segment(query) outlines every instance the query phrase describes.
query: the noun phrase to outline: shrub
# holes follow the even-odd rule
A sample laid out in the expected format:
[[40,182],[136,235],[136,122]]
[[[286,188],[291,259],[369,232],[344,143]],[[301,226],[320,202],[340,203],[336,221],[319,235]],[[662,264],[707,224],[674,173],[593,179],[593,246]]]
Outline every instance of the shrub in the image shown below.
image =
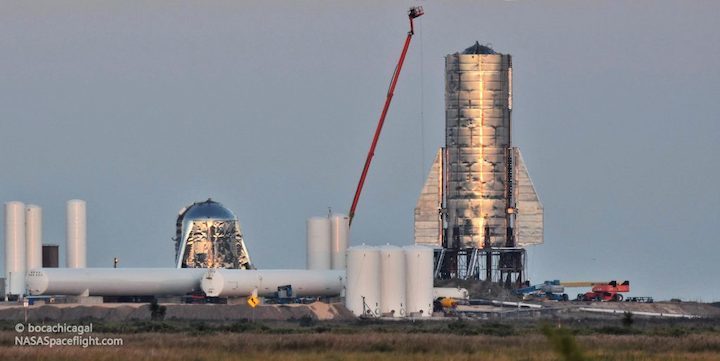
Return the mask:
[[385,342],[380,342],[378,343],[374,343],[370,345],[369,350],[369,351],[374,352],[390,352],[394,351],[394,347],[392,344]]
[[632,328],[627,327],[609,326],[600,327],[595,329],[596,332],[601,334],[616,335],[629,335],[640,334],[641,332]]
[[157,299],[153,299],[150,304],[151,318],[151,320],[156,321],[160,321],[164,320],[166,312],[166,306],[162,306],[158,304]]
[[553,328],[548,325],[544,325],[541,330],[543,334],[547,337],[553,348],[565,361],[582,361],[586,359],[576,342],[574,337],[569,330],[562,328]]
[[299,318],[299,326],[302,327],[310,327],[314,326],[317,322],[316,321],[312,316],[308,315],[303,315],[303,316]]
[[626,311],[623,316],[622,321],[622,325],[627,328],[632,327],[633,323],[634,323],[633,314],[632,312]]
[[506,336],[511,336],[515,334],[515,330],[513,326],[508,324],[498,323],[488,323],[490,324],[485,324],[481,326],[479,332],[486,335],[499,336],[505,337]]
[[475,335],[480,334],[478,330],[467,322],[462,320],[455,320],[457,321],[450,322],[447,327],[450,332],[454,334],[463,335]]

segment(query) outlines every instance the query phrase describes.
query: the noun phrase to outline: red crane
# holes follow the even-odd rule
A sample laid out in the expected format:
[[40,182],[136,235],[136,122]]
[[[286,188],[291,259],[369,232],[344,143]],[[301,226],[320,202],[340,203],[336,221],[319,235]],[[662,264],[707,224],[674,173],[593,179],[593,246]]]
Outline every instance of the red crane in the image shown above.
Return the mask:
[[402,51],[391,80],[390,86],[388,90],[387,95],[378,124],[375,131],[371,146],[367,155],[363,170],[359,181],[356,190],[350,210],[349,215],[349,222],[351,225],[359,199],[375,150],[394,92],[410,43],[414,32],[413,20],[418,17],[424,14],[422,7],[411,7],[408,12],[410,25],[410,29],[407,35]]

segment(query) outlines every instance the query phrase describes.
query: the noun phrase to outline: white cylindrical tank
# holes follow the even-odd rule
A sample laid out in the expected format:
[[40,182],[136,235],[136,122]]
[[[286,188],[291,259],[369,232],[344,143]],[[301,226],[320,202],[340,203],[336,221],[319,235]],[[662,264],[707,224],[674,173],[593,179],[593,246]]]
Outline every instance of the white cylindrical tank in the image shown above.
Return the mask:
[[349,217],[341,214],[336,214],[331,216],[331,268],[337,270],[342,270],[346,269],[346,252],[348,248],[349,240]]
[[6,294],[19,295],[23,295],[25,291],[26,255],[25,250],[26,246],[25,233],[25,206],[22,202],[13,201],[5,203],[5,291]]
[[406,246],[404,248],[406,263],[406,278],[407,284],[406,305],[406,312],[409,316],[418,315],[424,317],[428,317],[432,315],[433,307],[433,249],[429,247],[419,246]]
[[26,208],[25,222],[26,230],[26,267],[28,270],[42,267],[42,208],[36,205],[28,205]]
[[389,314],[393,317],[404,317],[406,312],[406,276],[405,257],[402,248],[389,245],[379,247],[380,266],[379,270],[380,278],[380,306],[382,315]]
[[331,269],[331,222],[329,218],[323,217],[312,217],[307,220],[307,270],[327,270]]
[[66,249],[67,253],[66,260],[68,268],[86,268],[86,202],[81,200],[74,199],[67,202],[67,209],[66,242],[67,240]]
[[380,304],[380,277],[379,272],[380,254],[378,248],[361,245],[363,246],[352,247],[347,249],[347,265],[346,292],[345,305],[351,312],[357,316],[367,316],[376,317],[381,315]]
[[469,294],[468,290],[464,288],[446,287],[434,287],[433,290],[433,299],[442,298],[448,298],[461,299],[465,300],[469,299]]
[[275,295],[281,286],[291,286],[293,296],[304,297],[338,296],[342,293],[345,275],[345,271],[325,270],[247,270],[225,269],[208,269],[202,278],[201,285],[202,290],[210,297],[236,297],[249,296],[257,289],[257,295],[262,297]]
[[180,296],[200,290],[200,281],[203,275],[208,270],[197,268],[135,268],[80,268],[76,269],[66,268],[42,268],[29,270],[27,277],[27,287],[30,295],[63,295],[86,296]]

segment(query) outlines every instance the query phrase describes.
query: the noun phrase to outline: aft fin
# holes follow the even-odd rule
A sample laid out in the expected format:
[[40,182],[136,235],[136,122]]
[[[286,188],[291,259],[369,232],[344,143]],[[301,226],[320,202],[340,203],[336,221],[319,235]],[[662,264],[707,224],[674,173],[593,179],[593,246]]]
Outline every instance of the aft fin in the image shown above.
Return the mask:
[[544,209],[530,177],[519,149],[516,146],[513,150],[513,155],[515,160],[514,175],[514,196],[516,204],[517,212],[515,223],[515,238],[517,246],[522,247],[544,243]]
[[424,245],[441,246],[441,241],[442,227],[440,213],[442,205],[442,147],[437,151],[436,156],[417,202],[414,212],[414,231],[415,243]]

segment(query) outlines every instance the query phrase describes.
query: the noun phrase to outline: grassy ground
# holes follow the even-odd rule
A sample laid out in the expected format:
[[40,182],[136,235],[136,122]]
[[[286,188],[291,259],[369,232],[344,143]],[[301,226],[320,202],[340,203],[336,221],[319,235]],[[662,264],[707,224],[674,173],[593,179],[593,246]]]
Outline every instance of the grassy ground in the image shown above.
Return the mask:
[[418,323],[367,323],[321,324],[300,320],[269,325],[251,322],[237,322],[222,324],[150,322],[119,324],[94,323],[94,333],[90,336],[123,338],[122,347],[29,347],[15,346],[15,338],[18,333],[0,324],[0,356],[9,360],[248,360],[370,360],[374,361],[433,360],[491,360],[495,361],[514,360],[634,360],[638,361],[673,360],[720,360],[720,325],[711,323],[691,324],[663,324],[619,326],[557,325],[542,324],[520,325],[482,322]]

